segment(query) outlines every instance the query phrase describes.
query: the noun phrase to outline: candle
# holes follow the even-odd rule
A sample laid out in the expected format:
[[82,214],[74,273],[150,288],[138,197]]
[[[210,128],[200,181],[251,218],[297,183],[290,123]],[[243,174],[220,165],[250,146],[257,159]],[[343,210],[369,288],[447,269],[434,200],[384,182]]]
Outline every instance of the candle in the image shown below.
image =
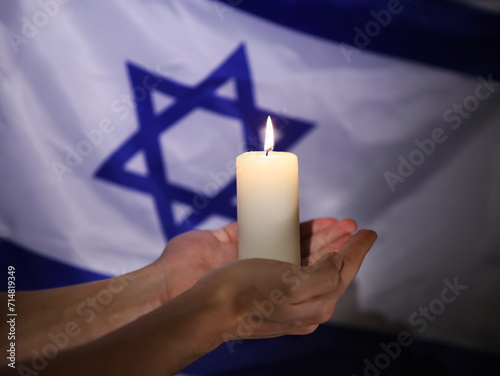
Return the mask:
[[261,258],[272,259],[300,265],[299,205],[298,200],[298,160],[295,154],[284,152],[273,151],[274,145],[272,123],[269,116],[267,120],[264,151],[254,151],[241,154],[236,158],[237,188],[238,240],[239,259],[254,258]]

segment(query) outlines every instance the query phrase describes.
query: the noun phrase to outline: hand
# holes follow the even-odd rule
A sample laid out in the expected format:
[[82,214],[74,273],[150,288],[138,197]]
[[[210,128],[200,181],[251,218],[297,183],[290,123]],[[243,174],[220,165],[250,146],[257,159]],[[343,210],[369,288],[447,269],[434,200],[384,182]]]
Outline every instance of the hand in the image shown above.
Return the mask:
[[[123,375],[140,373],[144,375],[173,374],[228,339],[270,337],[288,334],[308,334],[332,315],[336,303],[356,274],[366,254],[375,240],[376,234],[371,231],[362,230],[351,236],[356,226],[353,221],[327,218],[307,222],[301,226],[303,261],[303,267],[283,262],[263,259],[236,260],[237,229],[235,223],[216,231],[196,231],[179,236],[170,242],[161,258],[151,265],[128,275],[92,283],[39,292],[26,292],[18,302],[24,302],[33,330],[27,330],[31,337],[24,340],[26,349],[42,351],[46,343],[46,327],[57,333],[64,333],[68,320],[80,323],[81,333],[71,341],[60,355],[50,361],[43,374],[64,374],[71,368],[75,376],[93,374]],[[117,287],[117,282],[124,283],[123,290],[105,310],[99,311],[91,325],[86,324],[77,307],[112,286]],[[157,290],[162,284],[171,288],[168,292],[173,299],[165,304]],[[25,359],[25,366],[31,366],[30,353],[18,353],[19,359]],[[41,305],[45,307],[43,316],[30,308]],[[56,312],[74,313],[63,321]],[[128,283],[136,278],[137,283]]]
[[[322,255],[320,259],[313,264],[301,267],[287,263],[272,260],[258,259],[238,260],[216,270],[202,278],[199,283],[186,293],[194,301],[210,302],[220,318],[219,326],[228,328],[227,323],[233,323],[223,336],[223,340],[246,338],[263,338],[291,334],[308,334],[314,331],[318,325],[328,320],[333,313],[336,304],[357,273],[365,256],[375,241],[377,236],[375,232],[368,230],[361,230],[352,236],[332,235],[334,226],[323,233],[314,228],[311,243],[315,255]],[[340,242],[344,243],[339,251],[334,250]],[[332,237],[329,243],[323,243],[328,236]],[[328,229],[334,223],[332,222],[322,230]],[[316,222],[314,226],[323,227]]]
[[[233,222],[223,228],[212,231],[197,230],[188,232],[175,237],[168,243],[162,255],[152,266],[154,272],[164,274],[163,295],[162,302],[168,301],[192,287],[201,277],[216,268],[238,259],[237,244],[238,240],[237,223]],[[301,224],[301,249],[303,266],[312,263],[325,253],[337,251],[349,238],[351,233],[356,230],[356,224],[353,220],[347,219],[340,221],[333,218],[319,218]]]
[[334,218],[319,218],[302,223],[300,227],[301,237],[301,248],[302,266],[310,265],[327,253],[339,251],[345,242],[351,238],[353,232],[357,230],[357,225],[355,221],[351,219],[344,219],[339,221]]

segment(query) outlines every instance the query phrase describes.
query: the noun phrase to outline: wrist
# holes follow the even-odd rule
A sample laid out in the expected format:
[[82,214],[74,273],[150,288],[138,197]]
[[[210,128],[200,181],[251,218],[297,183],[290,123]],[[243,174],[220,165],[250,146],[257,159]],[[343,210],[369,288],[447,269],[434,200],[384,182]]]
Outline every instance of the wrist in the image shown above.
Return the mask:
[[236,322],[237,322],[230,305],[232,301],[226,292],[224,287],[209,290],[202,288],[197,292],[199,286],[204,287],[204,281],[202,281],[180,296],[188,295],[187,299],[192,302],[196,302],[196,308],[193,309],[194,315],[193,315],[197,328],[196,332],[205,339],[199,342],[201,346],[194,350],[194,354],[198,357],[210,352],[229,339],[228,335],[235,332]]

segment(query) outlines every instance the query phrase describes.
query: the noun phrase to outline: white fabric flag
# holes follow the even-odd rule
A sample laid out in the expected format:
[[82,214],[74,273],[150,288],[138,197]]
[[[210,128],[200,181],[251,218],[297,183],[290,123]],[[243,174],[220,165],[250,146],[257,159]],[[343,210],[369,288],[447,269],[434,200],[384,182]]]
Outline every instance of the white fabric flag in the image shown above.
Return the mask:
[[[358,50],[279,25],[234,8],[208,1],[44,2],[19,1],[3,5],[0,46],[0,174],[2,178],[0,201],[0,229],[9,241],[45,257],[105,275],[119,274],[142,267],[159,256],[167,240],[176,234],[194,228],[215,228],[235,220],[234,159],[247,148],[261,149],[265,117],[270,113],[277,127],[277,148],[295,153],[299,159],[301,220],[324,216],[353,217],[361,227],[376,229],[380,237],[364,264],[348,297],[339,305],[336,321],[385,328],[405,326],[416,334],[473,346],[500,345],[500,329],[496,323],[499,305],[495,290],[500,281],[498,258],[500,199],[500,168],[498,84],[491,75],[473,76],[364,50]],[[467,286],[432,324],[419,311],[420,307],[441,311],[440,303],[431,303],[451,284]]]

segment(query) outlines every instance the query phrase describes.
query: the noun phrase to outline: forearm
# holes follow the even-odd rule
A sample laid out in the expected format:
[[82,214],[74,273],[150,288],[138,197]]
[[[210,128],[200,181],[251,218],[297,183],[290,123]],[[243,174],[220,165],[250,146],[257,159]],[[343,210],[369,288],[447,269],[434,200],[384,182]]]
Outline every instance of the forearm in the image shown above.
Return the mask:
[[162,294],[158,291],[163,289],[164,277],[159,273],[151,271],[147,267],[137,271],[107,280],[43,291],[17,293],[17,324],[16,353],[18,361],[32,358],[36,352],[43,354],[44,347],[51,344],[56,345],[60,351],[85,343],[100,337],[134,320],[158,307],[163,303],[160,298]]
[[211,351],[223,342],[223,333],[229,330],[232,320],[221,307],[211,303],[208,298],[190,290],[150,313],[106,336],[80,347],[68,351],[50,362],[46,370],[41,375],[55,375],[66,374],[69,368],[73,376],[86,375],[128,375],[161,376],[174,374],[203,355]]

